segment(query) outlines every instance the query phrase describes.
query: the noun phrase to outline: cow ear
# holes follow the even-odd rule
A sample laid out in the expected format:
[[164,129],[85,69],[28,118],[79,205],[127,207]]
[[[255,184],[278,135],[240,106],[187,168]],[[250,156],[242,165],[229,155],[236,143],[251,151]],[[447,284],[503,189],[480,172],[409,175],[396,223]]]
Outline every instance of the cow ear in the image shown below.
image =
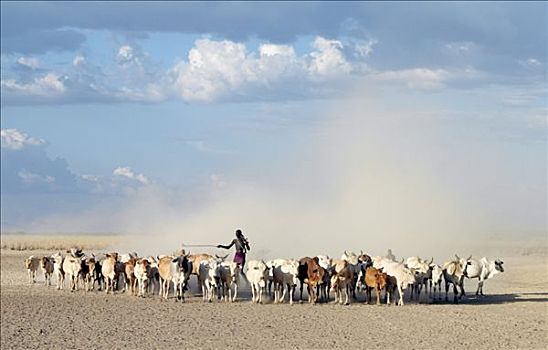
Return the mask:
[[174,263],[178,262],[179,259],[177,258],[173,259],[172,260],[173,264]]

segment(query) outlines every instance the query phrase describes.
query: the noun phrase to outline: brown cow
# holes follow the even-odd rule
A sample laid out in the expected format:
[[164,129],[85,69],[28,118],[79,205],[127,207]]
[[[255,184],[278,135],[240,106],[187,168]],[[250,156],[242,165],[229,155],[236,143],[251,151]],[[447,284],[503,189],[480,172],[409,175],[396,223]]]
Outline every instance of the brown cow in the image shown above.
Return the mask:
[[138,261],[134,258],[130,258],[125,264],[125,269],[124,273],[125,277],[125,290],[129,290],[131,294],[132,295],[136,295],[136,288],[137,280],[135,274],[135,269],[136,261]]
[[45,284],[49,286],[51,286],[51,279],[54,269],[54,264],[51,258],[43,256],[40,262],[40,265],[45,277]]
[[301,282],[301,301],[302,297],[303,284],[307,284],[308,299],[309,303],[315,304],[317,301],[317,286],[322,282],[324,275],[324,269],[321,268],[319,264],[319,260],[317,257],[313,258],[305,257],[299,260],[299,272],[298,277]]
[[380,298],[381,290],[386,287],[386,283],[387,275],[379,270],[373,267],[368,267],[365,273],[365,280],[367,299],[367,303],[371,305],[371,290],[374,288],[376,291],[377,301],[377,305],[380,305]]
[[354,269],[353,265],[348,263],[349,262],[344,261],[341,266],[339,263],[338,269],[333,270],[331,277],[331,290],[335,291],[335,303],[339,302],[343,305],[343,290],[345,295],[345,299],[344,304],[347,305],[349,304],[349,293],[353,287],[354,275]]

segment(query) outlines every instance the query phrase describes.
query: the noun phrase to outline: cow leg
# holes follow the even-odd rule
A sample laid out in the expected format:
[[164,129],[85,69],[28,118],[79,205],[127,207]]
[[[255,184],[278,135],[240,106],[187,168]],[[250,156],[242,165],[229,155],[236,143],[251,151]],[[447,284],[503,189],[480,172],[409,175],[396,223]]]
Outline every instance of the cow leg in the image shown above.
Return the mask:
[[448,294],[449,286],[449,282],[446,281],[445,284],[445,300],[447,303],[448,299]]
[[402,287],[399,282],[397,285],[397,286],[399,297],[399,301],[398,305],[400,306],[404,306],[403,293]]
[[482,297],[483,295],[483,288],[484,280],[480,280],[478,283],[478,288],[476,294],[477,296],[478,294],[479,292]]
[[458,285],[454,283],[453,285],[454,299],[454,303],[457,304],[458,302],[459,296],[457,286]]
[[376,290],[377,302],[377,303],[375,304],[380,305],[380,295],[381,291],[379,287],[377,286]]

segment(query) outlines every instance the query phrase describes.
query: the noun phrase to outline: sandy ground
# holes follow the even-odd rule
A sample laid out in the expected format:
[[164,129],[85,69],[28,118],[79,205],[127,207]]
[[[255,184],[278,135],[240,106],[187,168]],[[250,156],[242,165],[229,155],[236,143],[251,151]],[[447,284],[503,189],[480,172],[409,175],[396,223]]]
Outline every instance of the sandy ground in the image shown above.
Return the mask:
[[[251,305],[249,290],[242,291],[240,301],[232,304],[223,302],[203,303],[195,288],[185,304],[175,303],[173,299],[163,303],[157,296],[141,299],[121,293],[106,296],[103,292],[59,291],[44,285],[41,272],[35,285],[29,285],[23,263],[24,258],[32,254],[39,255],[50,252],[17,252],[2,250],[1,258],[1,349],[64,348],[78,349],[169,348],[274,348],[431,349],[548,349],[548,267],[546,256],[518,256],[505,259],[506,272],[485,283],[484,292],[489,295],[481,299],[471,296],[459,304],[424,302],[420,304],[411,302],[402,307],[365,305],[360,301],[349,306],[296,304],[292,305]],[[473,294],[477,285],[476,281],[467,280],[465,284],[468,294]]]

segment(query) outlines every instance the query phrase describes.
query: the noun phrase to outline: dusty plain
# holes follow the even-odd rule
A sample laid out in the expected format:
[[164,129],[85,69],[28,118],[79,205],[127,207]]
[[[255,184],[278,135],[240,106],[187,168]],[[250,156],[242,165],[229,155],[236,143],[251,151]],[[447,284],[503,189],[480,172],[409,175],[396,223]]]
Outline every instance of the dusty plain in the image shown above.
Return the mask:
[[36,284],[30,285],[22,261],[30,255],[40,256],[52,254],[52,250],[32,250],[22,251],[3,249],[1,255],[1,349],[124,349],[128,348],[215,349],[239,348],[246,349],[450,349],[548,349],[548,267],[545,251],[518,254],[504,258],[505,272],[486,282],[484,291],[487,295],[481,299],[474,296],[477,280],[466,280],[465,285],[468,295],[459,305],[423,299],[422,303],[408,302],[404,307],[364,305],[362,293],[357,301],[348,306],[329,304],[313,305],[304,304],[287,305],[273,305],[269,300],[263,305],[251,304],[249,288],[243,287],[236,303],[216,302],[203,304],[193,276],[192,290],[185,304],[175,302],[173,298],[164,303],[156,296],[138,298],[119,292],[109,296],[97,291],[60,291],[44,285],[44,277],[40,271]]

